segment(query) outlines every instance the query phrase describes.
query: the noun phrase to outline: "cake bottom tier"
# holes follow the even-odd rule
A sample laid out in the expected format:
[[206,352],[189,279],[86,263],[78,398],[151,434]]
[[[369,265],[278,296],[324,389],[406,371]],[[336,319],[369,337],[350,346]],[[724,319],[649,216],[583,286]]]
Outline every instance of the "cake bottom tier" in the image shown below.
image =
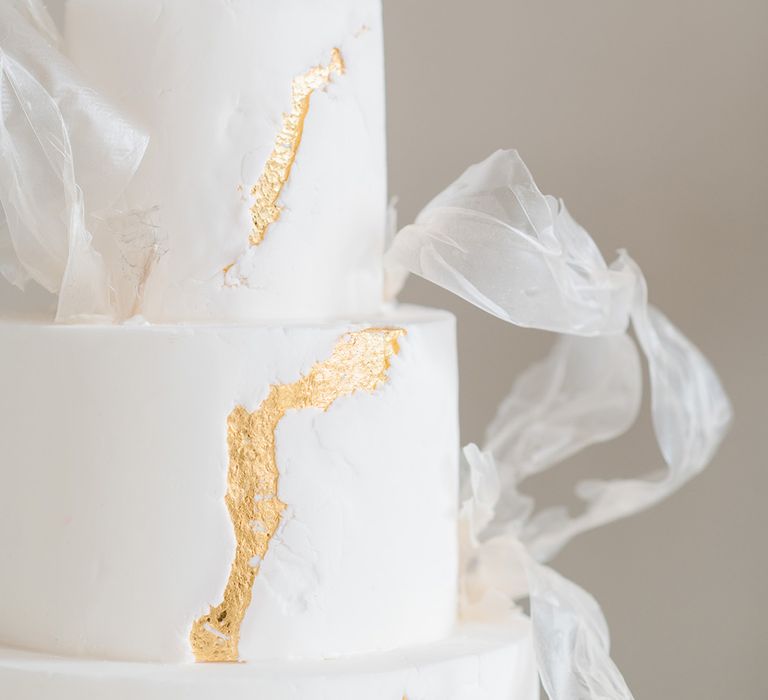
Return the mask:
[[316,661],[255,662],[235,664],[165,664],[85,660],[51,656],[0,648],[0,696],[17,700],[64,700],[88,698],[108,698],[112,700],[208,700],[212,698],[282,700],[460,700],[535,700],[538,696],[538,681],[527,621],[521,620],[503,627],[464,627],[440,642],[399,651]]

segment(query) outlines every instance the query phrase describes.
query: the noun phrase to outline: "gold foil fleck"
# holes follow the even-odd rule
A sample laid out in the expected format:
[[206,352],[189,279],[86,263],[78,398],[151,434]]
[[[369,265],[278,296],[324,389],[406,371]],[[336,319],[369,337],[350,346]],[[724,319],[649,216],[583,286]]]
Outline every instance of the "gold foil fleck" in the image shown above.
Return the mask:
[[250,191],[256,200],[251,209],[253,229],[250,235],[250,244],[256,246],[262,243],[270,226],[278,220],[283,207],[277,202],[288,180],[302,139],[305,120],[309,110],[311,95],[317,90],[326,87],[331,81],[333,74],[342,75],[346,68],[339,48],[333,48],[330,63],[324,66],[315,66],[305,73],[294,78],[292,85],[291,108],[289,112],[284,113],[281,128],[277,136],[274,148],[258,181]]
[[251,413],[241,406],[236,407],[228,417],[228,448],[229,452],[228,487],[225,500],[233,525],[236,541],[236,553],[221,603],[193,623],[189,638],[192,651],[199,662],[230,662],[239,660],[240,627],[251,601],[253,585],[272,538],[278,529],[286,505],[278,497],[279,474],[275,447],[277,426],[288,411],[309,408],[326,410],[339,398],[361,391],[372,392],[386,380],[392,357],[399,353],[399,340],[406,332],[402,329],[374,328],[345,334],[338,342],[329,358],[314,365],[307,375],[292,384],[272,386],[266,398],[255,412]]

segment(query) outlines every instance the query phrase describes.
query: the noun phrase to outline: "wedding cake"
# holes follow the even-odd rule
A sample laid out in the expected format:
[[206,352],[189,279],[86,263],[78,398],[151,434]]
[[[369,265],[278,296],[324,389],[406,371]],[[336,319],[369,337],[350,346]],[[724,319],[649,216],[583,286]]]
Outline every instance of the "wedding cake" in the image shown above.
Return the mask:
[[[535,700],[540,683],[550,700],[632,700],[632,694],[610,655],[608,626],[595,599],[547,565],[575,536],[656,505],[701,472],[711,460],[731,423],[732,407],[715,371],[702,352],[652,303],[641,267],[623,250],[611,264],[558,198],[542,193],[516,150],[499,151],[467,170],[396,235],[387,204],[380,0],[50,0],[56,23],[41,0],[3,0],[0,4],[0,697],[16,700],[267,698],[277,700]],[[559,334],[548,355],[517,377],[481,443],[458,448],[456,330],[450,313],[396,304],[406,275],[417,274],[510,324]],[[576,482],[573,504],[537,504],[524,482],[585,449],[627,433],[642,407],[646,360],[651,418],[663,466],[631,478],[593,478]]]
[[472,623],[459,617],[459,457],[454,319],[446,312],[383,303],[383,255],[388,231],[381,11],[380,0],[66,0],[62,37],[37,1],[9,0],[0,29],[5,123],[22,135],[15,142],[44,154],[45,176],[8,157],[0,178],[6,221],[2,266],[8,280],[48,290],[0,321],[0,696],[16,700],[264,698],[271,700],[532,700],[538,696],[537,672],[528,620],[520,613]]

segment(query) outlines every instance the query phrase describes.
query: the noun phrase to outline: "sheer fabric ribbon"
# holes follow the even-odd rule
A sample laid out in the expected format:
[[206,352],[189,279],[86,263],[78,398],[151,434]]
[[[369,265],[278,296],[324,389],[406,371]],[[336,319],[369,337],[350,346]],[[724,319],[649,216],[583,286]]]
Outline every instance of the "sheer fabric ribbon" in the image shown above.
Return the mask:
[[4,0],[0,5],[0,272],[13,284],[22,288],[31,279],[59,297],[57,320],[115,319],[116,273],[110,267],[121,262],[119,254],[110,259],[112,240],[95,241],[94,229],[118,199],[141,162],[149,139],[85,83],[61,51],[57,29],[39,0]]
[[[731,405],[708,360],[661,312],[649,305],[646,283],[640,269],[624,251],[608,266],[589,234],[574,221],[561,201],[542,194],[516,151],[500,151],[470,169],[426,207],[415,222],[398,233],[386,257],[391,279],[402,278],[402,270],[420,275],[511,324],[561,333],[549,356],[519,377],[488,429],[484,446],[467,445],[464,452],[469,474],[469,494],[463,506],[463,613],[469,618],[496,619],[512,610],[511,602],[528,596],[542,684],[551,699],[562,700],[633,697],[610,658],[607,626],[597,603],[585,591],[544,565],[576,535],[650,507],[673,493],[707,465],[725,434],[732,417]],[[562,506],[537,510],[534,501],[518,489],[525,478],[549,469],[587,446],[621,436],[634,422],[642,399],[641,353],[628,332],[631,327],[649,367],[653,425],[665,466],[651,469],[644,478],[582,481],[575,489],[585,508],[575,516]]]

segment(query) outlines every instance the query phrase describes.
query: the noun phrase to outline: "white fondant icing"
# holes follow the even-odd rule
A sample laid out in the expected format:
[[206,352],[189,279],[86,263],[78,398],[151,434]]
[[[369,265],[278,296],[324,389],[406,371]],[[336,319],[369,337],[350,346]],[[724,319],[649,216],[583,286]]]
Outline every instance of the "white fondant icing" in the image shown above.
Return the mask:
[[[68,55],[93,85],[150,132],[150,142],[145,159],[125,194],[124,212],[152,212],[144,218],[157,225],[160,258],[147,279],[140,313],[155,322],[208,319],[322,319],[378,313],[382,294],[381,258],[386,226],[386,177],[382,38],[380,0],[284,0],[278,3],[261,0],[196,0],[192,9],[188,0],[67,0],[65,36]],[[286,208],[261,245],[249,249],[251,190],[275,144],[283,113],[290,110],[292,80],[315,66],[328,63],[333,49],[340,48],[347,70],[312,97],[302,139],[291,175],[279,201]]]
[[237,404],[255,411],[271,384],[293,383],[319,361],[327,358],[343,333],[370,325],[406,328],[386,383],[374,391],[338,399],[326,413],[313,409],[288,413],[277,430],[277,461],[281,474],[279,496],[288,506],[285,519],[262,564],[239,639],[241,659],[316,657],[384,649],[436,640],[450,631],[456,616],[458,451],[454,322],[449,314],[411,308],[361,324],[344,323],[309,326],[143,326],[103,327],[0,323],[0,435],[4,466],[0,482],[0,644],[54,653],[126,660],[182,661],[192,659],[187,636],[193,621],[220,601],[234,555],[234,534],[224,499],[227,483],[227,417]]
[[0,686],[15,700],[79,700],[86,697],[109,698],[113,700],[208,700],[212,698],[290,700],[413,700],[538,700],[539,687],[527,623],[521,619],[505,627],[484,627],[460,629],[450,637],[434,644],[374,655],[364,655],[332,660],[261,662],[222,665],[152,664],[105,662],[56,658],[0,649]]

